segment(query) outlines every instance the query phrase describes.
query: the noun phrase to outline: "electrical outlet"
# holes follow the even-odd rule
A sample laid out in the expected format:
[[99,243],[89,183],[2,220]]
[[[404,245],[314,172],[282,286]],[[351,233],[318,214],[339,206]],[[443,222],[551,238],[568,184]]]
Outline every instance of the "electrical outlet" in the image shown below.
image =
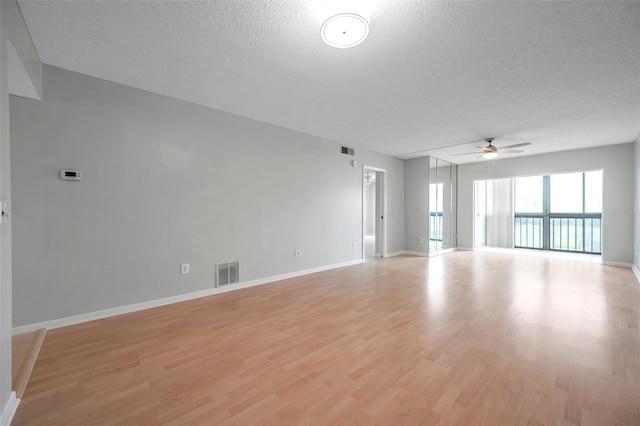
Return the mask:
[[182,266],[181,267],[180,272],[182,274],[189,274],[190,270],[190,268],[189,263],[184,263],[180,265]]
[[295,250],[294,251],[294,256],[296,257],[300,257],[301,255],[301,250],[297,249]]
[[355,250],[356,248],[356,242],[352,242],[352,250]]
[[420,245],[421,244],[423,243],[423,237],[419,237],[418,241]]

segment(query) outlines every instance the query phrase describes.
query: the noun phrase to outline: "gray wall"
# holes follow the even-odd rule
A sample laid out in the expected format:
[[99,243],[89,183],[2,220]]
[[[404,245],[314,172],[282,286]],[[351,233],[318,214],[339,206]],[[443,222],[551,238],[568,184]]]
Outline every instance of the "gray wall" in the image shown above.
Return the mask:
[[[357,149],[358,168],[351,167],[352,157],[340,154],[339,144],[297,132],[52,67],[43,66],[43,101],[11,97],[14,226],[14,327],[210,288],[214,285],[214,262],[241,260],[241,282],[362,258],[362,164],[388,170],[388,253],[404,250],[404,161]],[[65,168],[83,170],[84,180],[80,182],[60,181],[58,171]],[[179,276],[179,263],[191,263],[191,274]],[[293,257],[294,249],[301,249],[302,257]]]
[[634,216],[634,265],[640,270],[640,134],[639,134],[634,144]]
[[[12,290],[11,255],[11,223],[0,224],[0,414],[1,414],[11,393],[11,384],[12,380],[11,367]],[[7,29],[5,11],[5,7],[0,7],[0,201],[9,205],[11,198],[10,174],[9,105],[7,54]]]
[[489,179],[551,173],[603,169],[603,261],[629,263],[633,262],[634,240],[633,234],[634,220],[633,216],[634,200],[634,145],[630,143],[596,148],[568,151],[487,162],[460,165],[458,171],[459,194],[458,217],[458,246],[468,248],[473,247],[473,181],[479,179]]
[[[406,234],[405,238],[407,250],[422,253],[428,253],[429,247],[429,183],[430,157],[422,157],[413,159],[405,160],[405,214]],[[423,243],[419,243],[419,238],[423,238]]]

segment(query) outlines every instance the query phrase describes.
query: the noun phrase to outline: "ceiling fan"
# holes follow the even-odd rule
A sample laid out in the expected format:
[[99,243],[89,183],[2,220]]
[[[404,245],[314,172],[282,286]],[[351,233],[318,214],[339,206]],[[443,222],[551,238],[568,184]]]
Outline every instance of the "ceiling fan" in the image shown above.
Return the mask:
[[477,154],[481,154],[482,158],[489,160],[494,159],[501,153],[508,153],[512,154],[525,152],[522,150],[515,149],[532,144],[528,142],[505,146],[501,147],[493,146],[492,143],[496,138],[486,138],[483,140],[489,144],[485,147],[476,147],[482,151],[476,152],[464,153],[458,154],[454,154],[451,156],[457,156]]

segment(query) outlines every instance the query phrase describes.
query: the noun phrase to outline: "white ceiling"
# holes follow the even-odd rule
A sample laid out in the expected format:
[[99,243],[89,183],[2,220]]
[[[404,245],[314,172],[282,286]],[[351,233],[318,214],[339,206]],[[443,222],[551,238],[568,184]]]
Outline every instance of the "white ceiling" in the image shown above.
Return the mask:
[[[640,131],[640,2],[526,2],[314,1],[222,1],[194,2],[148,1],[20,1],[20,5],[42,62],[341,142],[404,158],[433,154],[458,162],[477,161],[476,155],[447,158],[450,154],[467,151],[479,143],[459,145],[495,135],[497,146],[530,141],[524,155],[633,141]],[[335,49],[323,44],[319,33],[322,22],[337,11],[362,13],[370,20],[370,37],[353,49]]]

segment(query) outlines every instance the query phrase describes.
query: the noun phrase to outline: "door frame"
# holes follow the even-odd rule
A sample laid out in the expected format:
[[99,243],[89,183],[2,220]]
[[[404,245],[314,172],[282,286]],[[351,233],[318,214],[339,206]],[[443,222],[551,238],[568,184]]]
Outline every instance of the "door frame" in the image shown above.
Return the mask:
[[387,250],[387,226],[386,224],[388,220],[387,215],[387,170],[379,167],[371,166],[365,164],[362,168],[361,189],[361,206],[362,216],[361,239],[362,247],[361,258],[365,260],[365,223],[365,215],[364,192],[365,189],[364,180],[366,172],[376,172],[376,201],[375,205],[376,229],[376,246],[379,239],[380,247],[379,257],[388,257]]

